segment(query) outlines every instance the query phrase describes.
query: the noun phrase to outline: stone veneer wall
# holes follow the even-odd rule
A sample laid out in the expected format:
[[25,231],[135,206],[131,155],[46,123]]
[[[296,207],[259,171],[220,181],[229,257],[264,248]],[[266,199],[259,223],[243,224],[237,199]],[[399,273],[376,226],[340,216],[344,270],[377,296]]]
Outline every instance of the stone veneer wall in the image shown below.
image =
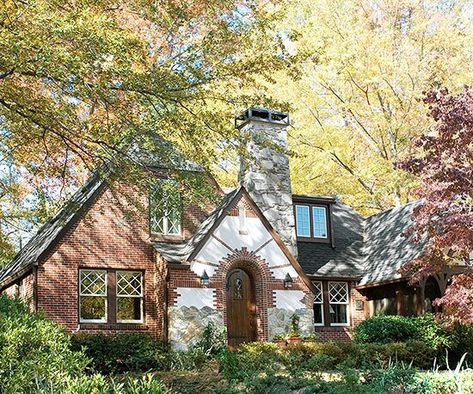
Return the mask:
[[223,316],[222,312],[212,307],[206,306],[199,308],[195,306],[189,306],[181,305],[179,306],[171,306],[168,310],[169,321],[168,334],[171,345],[175,350],[186,350],[188,346],[193,344],[200,339],[206,326],[210,321],[218,327],[224,328]]
[[261,122],[253,120],[241,128],[241,133],[248,136],[249,141],[247,145],[248,157],[242,157],[240,161],[240,169],[239,178],[241,183],[246,189],[254,201],[274,228],[293,255],[297,258],[297,252],[294,214],[293,210],[292,199],[287,140],[287,132],[284,125],[268,122]]

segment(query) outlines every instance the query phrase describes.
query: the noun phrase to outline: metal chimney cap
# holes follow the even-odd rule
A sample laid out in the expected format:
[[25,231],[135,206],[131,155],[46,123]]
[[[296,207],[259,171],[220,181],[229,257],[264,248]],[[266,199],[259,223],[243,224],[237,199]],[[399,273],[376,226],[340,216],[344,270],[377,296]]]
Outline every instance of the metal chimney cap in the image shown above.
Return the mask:
[[262,107],[250,107],[245,111],[235,116],[235,127],[239,129],[251,121],[255,121],[276,124],[286,126],[290,124],[289,114],[285,112],[276,111]]

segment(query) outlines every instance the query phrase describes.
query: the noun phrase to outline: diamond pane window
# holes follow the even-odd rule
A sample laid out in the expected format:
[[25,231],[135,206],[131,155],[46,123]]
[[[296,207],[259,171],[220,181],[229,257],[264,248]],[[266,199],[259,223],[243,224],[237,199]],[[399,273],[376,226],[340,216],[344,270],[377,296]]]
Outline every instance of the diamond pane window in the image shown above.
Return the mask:
[[181,223],[182,209],[181,196],[176,190],[173,182],[166,180],[161,180],[151,189],[149,205],[150,209],[150,229],[152,233],[168,235],[179,235],[181,232]]
[[117,322],[141,322],[143,319],[143,296],[142,273],[140,272],[124,271],[116,271],[117,315]]
[[313,309],[314,311],[314,325],[319,326],[323,325],[324,324],[323,315],[323,291],[322,282],[313,282],[315,289]]
[[326,209],[327,208],[323,207],[314,206],[313,208],[312,206],[313,218],[313,227],[314,237],[317,238],[327,238],[327,226],[326,213]]
[[348,282],[329,282],[329,287],[330,317],[331,325],[335,326],[340,325],[348,325],[348,315],[349,293]]
[[107,310],[107,285],[106,270],[84,270],[79,271],[80,281],[80,286],[79,293],[80,303],[79,307],[80,311],[80,322],[106,322]]
[[300,205],[296,205],[296,226],[297,236],[302,237],[310,237],[310,222],[309,207],[307,206]]

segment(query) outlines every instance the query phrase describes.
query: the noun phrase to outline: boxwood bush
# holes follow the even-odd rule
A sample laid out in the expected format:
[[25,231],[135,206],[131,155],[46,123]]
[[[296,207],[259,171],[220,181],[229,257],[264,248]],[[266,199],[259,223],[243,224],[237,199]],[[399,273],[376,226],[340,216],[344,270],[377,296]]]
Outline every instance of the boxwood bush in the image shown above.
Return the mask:
[[380,343],[403,342],[410,340],[416,339],[418,332],[418,328],[412,319],[404,316],[389,316],[377,315],[362,322],[356,326],[354,337],[355,341],[361,343]]
[[372,343],[385,344],[396,342],[409,342],[414,341],[423,343],[432,349],[440,364],[445,366],[447,354],[451,365],[459,361],[464,353],[468,353],[467,360],[467,365],[473,365],[473,326],[456,324],[448,326],[442,321],[436,320],[433,314],[425,314],[417,317],[391,316],[375,316],[362,322],[355,327],[354,334],[355,343],[363,344],[368,344]]
[[170,368],[169,347],[167,344],[155,340],[147,334],[143,333],[132,333],[106,334],[99,333],[97,334],[74,334],[72,340],[72,349],[84,352],[91,360],[90,367],[94,373],[111,374],[118,374],[128,372],[145,372],[151,370],[166,370]]

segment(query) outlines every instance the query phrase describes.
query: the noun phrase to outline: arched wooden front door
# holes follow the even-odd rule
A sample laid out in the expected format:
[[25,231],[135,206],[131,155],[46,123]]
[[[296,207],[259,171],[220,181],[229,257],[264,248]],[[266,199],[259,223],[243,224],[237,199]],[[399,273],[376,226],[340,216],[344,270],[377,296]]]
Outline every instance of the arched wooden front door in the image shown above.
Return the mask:
[[233,347],[244,342],[248,342],[256,340],[256,312],[254,288],[253,279],[243,270],[238,268],[230,271],[227,276],[226,285],[226,304],[227,322],[228,342],[229,346]]

